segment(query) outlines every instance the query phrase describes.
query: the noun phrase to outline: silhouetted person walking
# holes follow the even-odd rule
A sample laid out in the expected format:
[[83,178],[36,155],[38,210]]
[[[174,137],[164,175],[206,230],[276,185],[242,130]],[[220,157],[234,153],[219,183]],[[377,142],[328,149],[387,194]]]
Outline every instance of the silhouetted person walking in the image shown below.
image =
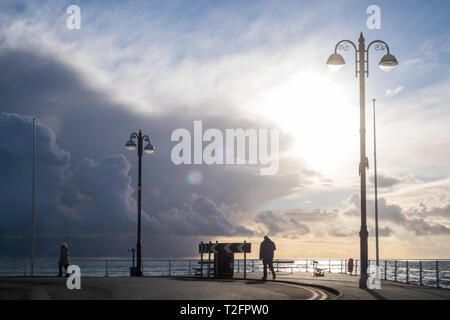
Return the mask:
[[66,243],[62,243],[61,246],[60,257],[58,263],[59,271],[58,276],[61,277],[62,275],[62,267],[64,266],[66,272],[66,276],[68,276],[67,271],[67,270],[69,263],[69,251],[68,246]]
[[273,266],[273,262],[274,252],[276,249],[275,243],[271,240],[270,240],[268,236],[265,236],[264,239],[265,240],[261,242],[260,249],[259,259],[262,260],[263,264],[263,278],[261,279],[267,279],[267,267],[270,267],[269,268],[272,273],[273,278],[275,281],[276,275]]

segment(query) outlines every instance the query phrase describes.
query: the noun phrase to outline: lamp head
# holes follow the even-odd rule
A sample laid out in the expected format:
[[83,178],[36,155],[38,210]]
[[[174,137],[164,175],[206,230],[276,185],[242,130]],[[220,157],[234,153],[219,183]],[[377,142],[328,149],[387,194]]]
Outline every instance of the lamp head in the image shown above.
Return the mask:
[[392,71],[398,64],[398,62],[394,55],[388,54],[387,54],[383,56],[379,64],[381,70],[388,72]]
[[341,69],[345,63],[345,61],[341,55],[337,53],[334,53],[330,55],[326,63],[328,66],[329,70],[333,72]]
[[132,150],[131,151],[136,149],[136,144],[133,140],[129,139],[131,140],[128,140],[125,146],[128,150]]
[[155,149],[152,144],[148,143],[144,148],[144,152],[149,153],[147,154],[151,154],[155,152]]

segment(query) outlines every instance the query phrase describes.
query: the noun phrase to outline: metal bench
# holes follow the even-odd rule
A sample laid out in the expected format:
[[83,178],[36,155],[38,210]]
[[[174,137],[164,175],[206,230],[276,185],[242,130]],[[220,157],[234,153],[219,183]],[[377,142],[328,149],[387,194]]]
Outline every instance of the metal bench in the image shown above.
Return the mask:
[[194,274],[197,276],[203,276],[203,268],[204,270],[203,265],[208,265],[207,269],[205,270],[209,270],[209,274],[212,275],[214,275],[214,267],[211,268],[211,265],[215,266],[214,265],[214,261],[209,261],[211,262],[205,261],[198,261],[198,265],[199,263],[202,267],[198,267],[194,268]]
[[[276,266],[277,272],[279,272],[279,268],[291,268],[291,275],[293,272],[293,264],[296,262],[293,260],[280,260],[278,259],[274,262],[276,262]],[[290,264],[290,266],[279,266],[279,264]]]
[[318,268],[318,261],[313,261],[313,266],[314,270],[313,275],[316,277],[324,277],[324,269],[320,268]]

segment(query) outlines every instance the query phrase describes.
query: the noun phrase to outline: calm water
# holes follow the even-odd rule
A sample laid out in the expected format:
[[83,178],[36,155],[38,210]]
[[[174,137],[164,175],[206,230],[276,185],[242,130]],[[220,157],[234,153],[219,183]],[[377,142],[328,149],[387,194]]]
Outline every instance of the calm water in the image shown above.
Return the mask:
[[[93,259],[71,258],[70,262],[80,267],[82,275],[96,277],[113,276],[129,276],[129,270],[132,264],[131,259]],[[183,275],[193,274],[195,268],[199,268],[198,259],[168,260],[157,260],[143,259],[143,266],[144,274],[148,276]],[[394,260],[380,260],[381,279],[395,280],[395,271],[397,267],[397,281],[419,284],[420,278],[420,262],[416,260],[398,260],[396,268]],[[0,276],[30,276],[30,271],[29,259],[0,259]],[[313,272],[313,259],[282,259],[291,261],[295,263],[277,263],[274,259],[275,270],[287,272]],[[56,276],[58,272],[57,263],[58,258],[37,259],[35,269],[35,276]],[[422,260],[422,284],[429,286],[436,286],[436,260]],[[438,260],[438,267],[439,283],[441,287],[450,288],[450,260]],[[346,268],[346,260],[317,260],[320,268],[328,272],[344,272]],[[258,260],[247,259],[247,272],[255,272],[262,271],[262,263]],[[244,261],[235,259],[234,272],[243,272]],[[360,274],[359,261],[356,261],[352,275]],[[375,261],[371,260],[370,264],[375,265]]]

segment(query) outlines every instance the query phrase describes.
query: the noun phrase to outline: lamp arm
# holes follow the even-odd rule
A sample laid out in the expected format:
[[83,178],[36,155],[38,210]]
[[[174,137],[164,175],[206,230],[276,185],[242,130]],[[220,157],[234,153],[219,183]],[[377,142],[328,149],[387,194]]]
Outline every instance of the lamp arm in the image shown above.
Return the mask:
[[335,47],[335,52],[336,54],[338,50],[341,50],[348,51],[350,48],[348,44],[351,44],[353,47],[355,51],[355,72],[356,78],[358,74],[357,71],[357,56],[358,50],[355,44],[350,40],[342,40],[338,42]]
[[150,142],[150,138],[146,135],[144,135],[143,138],[143,140],[148,142],[149,144]]
[[379,40],[375,40],[371,42],[370,42],[366,49],[367,57],[367,65],[366,69],[367,77],[369,76],[369,50],[372,45],[375,44],[374,48],[378,51],[382,51],[387,50],[387,54],[390,54],[389,46],[388,45],[385,41]]
[[134,132],[132,134],[131,132],[130,139],[131,140],[132,140],[136,138],[138,138],[138,134]]

